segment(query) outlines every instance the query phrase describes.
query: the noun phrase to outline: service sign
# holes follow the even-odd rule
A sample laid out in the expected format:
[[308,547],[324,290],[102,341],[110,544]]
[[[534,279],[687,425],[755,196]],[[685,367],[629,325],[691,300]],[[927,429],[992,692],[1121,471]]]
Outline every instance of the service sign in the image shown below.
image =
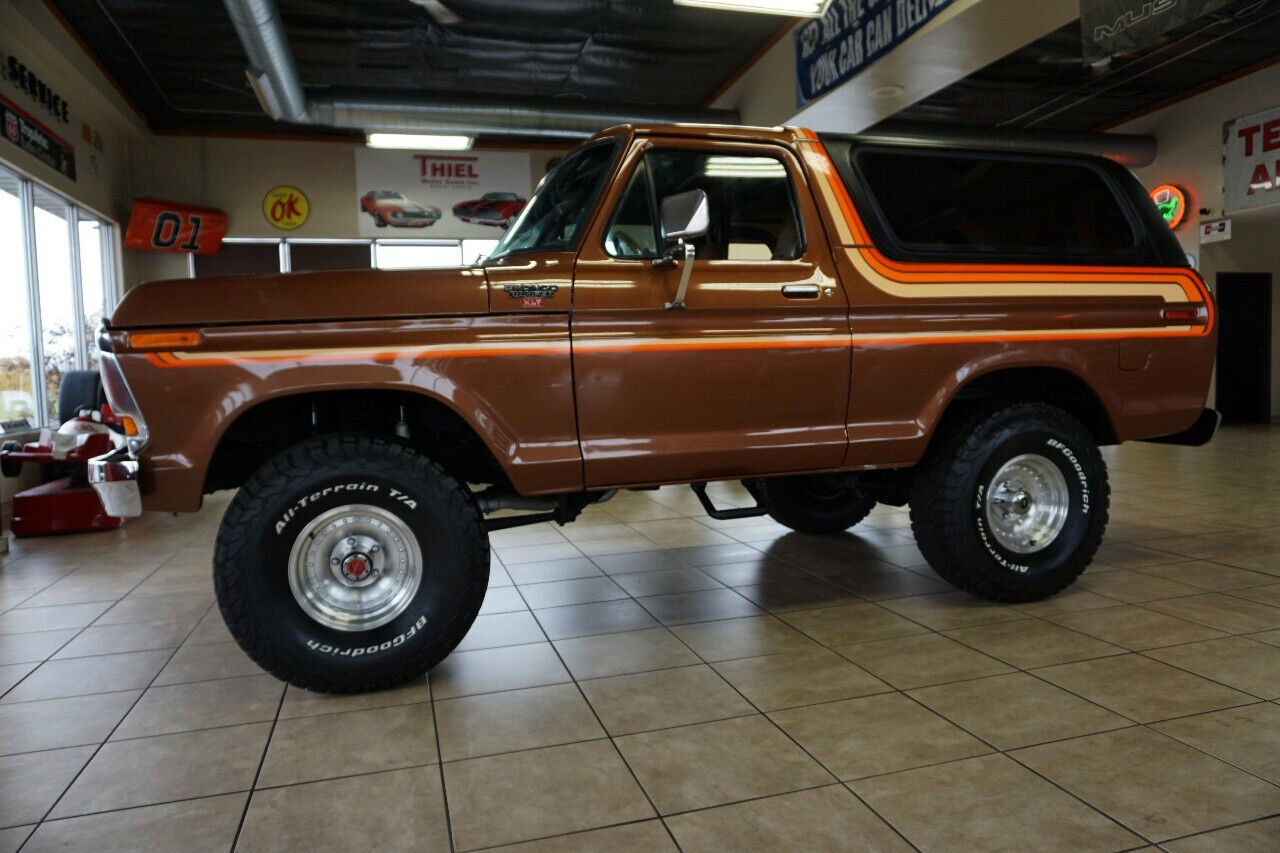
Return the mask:
[[126,248],[161,251],[169,251],[203,255],[214,255],[220,248],[227,229],[227,216],[223,211],[152,199],[137,199],[134,203],[123,243]]
[[834,0],[825,15],[802,26],[796,32],[797,83],[797,106],[801,105],[824,94],[850,79],[912,35],[951,4],[952,0]]
[[1280,107],[1233,120],[1226,125],[1224,157],[1224,207],[1227,214],[1264,207],[1280,203]]
[[360,236],[386,238],[499,238],[527,204],[531,183],[530,155],[524,153],[492,151],[451,152],[373,149],[357,149],[356,157],[357,197],[355,201]]

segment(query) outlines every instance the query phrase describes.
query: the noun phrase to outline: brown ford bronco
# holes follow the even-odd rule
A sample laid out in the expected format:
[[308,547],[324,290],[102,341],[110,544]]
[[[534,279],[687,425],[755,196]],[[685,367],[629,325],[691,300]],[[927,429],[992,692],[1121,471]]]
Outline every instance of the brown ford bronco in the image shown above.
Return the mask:
[[[218,533],[213,570],[219,606],[235,638],[265,669],[294,684],[335,692],[377,688],[429,670],[467,634],[487,590],[490,529],[572,518],[621,489],[691,483],[711,518],[765,514],[804,534],[831,534],[859,523],[877,502],[908,505],[919,548],[940,576],[968,592],[1001,602],[1038,600],[1070,585],[1094,556],[1107,522],[1108,480],[1099,446],[1137,438],[1203,444],[1218,424],[1205,402],[1215,350],[1214,304],[1138,181],[1116,162],[1077,154],[960,149],[937,144],[889,145],[792,129],[617,127],[589,140],[556,166],[487,260],[473,267],[416,271],[359,271],[147,283],[128,293],[102,334],[104,388],[128,433],[118,450],[93,462],[91,476],[112,515],[198,510],[205,493],[238,487]],[[707,480],[742,479],[758,506],[721,511],[706,497]]]

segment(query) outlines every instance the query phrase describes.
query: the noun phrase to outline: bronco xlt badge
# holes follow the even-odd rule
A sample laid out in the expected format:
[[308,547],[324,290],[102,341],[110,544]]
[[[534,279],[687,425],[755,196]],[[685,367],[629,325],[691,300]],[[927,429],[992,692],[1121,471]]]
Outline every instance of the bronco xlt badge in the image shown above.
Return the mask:
[[560,288],[556,285],[522,284],[506,284],[504,289],[510,299],[520,299],[522,307],[530,308],[542,306],[545,299],[553,298]]

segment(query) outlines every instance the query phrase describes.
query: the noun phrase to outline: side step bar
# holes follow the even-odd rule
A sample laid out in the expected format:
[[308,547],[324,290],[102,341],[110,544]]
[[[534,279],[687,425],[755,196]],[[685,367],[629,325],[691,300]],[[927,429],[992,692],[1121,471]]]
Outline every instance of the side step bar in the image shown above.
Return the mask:
[[728,520],[762,516],[767,514],[767,509],[761,506],[757,497],[757,505],[753,507],[722,510],[715,507],[707,494],[707,482],[691,483],[690,487],[698,498],[703,508],[710,517],[719,520]]

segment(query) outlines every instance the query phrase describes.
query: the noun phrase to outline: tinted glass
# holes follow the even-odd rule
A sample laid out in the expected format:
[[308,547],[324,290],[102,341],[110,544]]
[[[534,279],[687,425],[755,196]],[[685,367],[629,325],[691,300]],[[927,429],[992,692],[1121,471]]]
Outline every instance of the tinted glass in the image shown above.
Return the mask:
[[617,147],[613,142],[589,146],[568,156],[549,173],[530,202],[525,207],[517,220],[501,239],[490,259],[520,251],[561,251],[571,249],[587,221],[615,155]]
[[789,177],[783,161],[767,155],[730,156],[689,151],[656,151],[645,156],[652,173],[656,197],[660,200],[688,190],[703,190],[708,196],[711,219],[707,237],[694,241],[698,259],[729,260],[796,259],[803,253],[803,239]]
[[605,248],[610,255],[620,258],[655,258],[659,254],[657,233],[654,222],[647,166],[642,162],[633,173],[626,190],[615,211],[605,237]]
[[955,253],[1061,253],[1116,252],[1134,247],[1134,232],[1117,197],[1101,174],[1088,166],[1059,161],[1006,159],[913,152],[863,151],[856,156],[857,167],[881,212],[894,240],[909,249]]

